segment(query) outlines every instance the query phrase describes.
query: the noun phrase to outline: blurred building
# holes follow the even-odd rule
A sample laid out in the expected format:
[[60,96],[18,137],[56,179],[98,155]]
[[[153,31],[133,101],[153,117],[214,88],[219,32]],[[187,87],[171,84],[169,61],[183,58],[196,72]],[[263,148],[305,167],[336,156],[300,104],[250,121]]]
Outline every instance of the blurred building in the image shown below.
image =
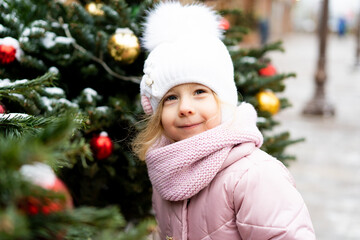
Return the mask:
[[[240,9],[256,23],[251,26],[251,32],[244,37],[243,44],[250,45],[259,45],[270,40],[270,41],[281,39],[283,35],[292,30],[292,10],[297,1],[294,0],[204,0],[205,4],[212,6],[217,10],[226,9]],[[187,3],[195,2],[192,0],[183,0],[180,2]]]
[[[339,33],[339,23],[344,22],[346,25],[346,32],[349,33],[355,32],[358,24],[358,20],[360,12],[360,0],[329,0],[329,17],[328,22],[329,30],[334,33]],[[299,0],[296,5],[293,12],[292,22],[295,31],[306,32],[314,32],[316,31],[318,19],[320,15],[319,13],[322,6],[322,0]]]

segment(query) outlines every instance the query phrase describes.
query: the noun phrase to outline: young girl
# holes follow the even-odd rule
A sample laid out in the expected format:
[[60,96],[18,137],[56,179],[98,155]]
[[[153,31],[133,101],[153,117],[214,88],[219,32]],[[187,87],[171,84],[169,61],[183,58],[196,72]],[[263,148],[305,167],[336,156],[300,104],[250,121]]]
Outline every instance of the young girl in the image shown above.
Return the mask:
[[220,39],[222,33],[219,29],[219,17],[215,12],[203,5],[182,5],[176,2],[159,3],[149,14],[146,20],[144,38],[144,45],[150,52],[144,67],[144,74],[140,87],[144,111],[150,115],[147,125],[134,141],[134,152],[146,162],[150,179],[153,186],[153,206],[158,224],[161,239],[172,240],[187,240],[210,239],[214,240],[259,239],[292,239],[311,240],[315,237],[309,214],[302,197],[296,189],[293,178],[282,163],[259,149],[264,139],[256,126],[257,114],[250,104],[242,102],[238,107],[237,91],[234,81],[233,65],[228,50]]

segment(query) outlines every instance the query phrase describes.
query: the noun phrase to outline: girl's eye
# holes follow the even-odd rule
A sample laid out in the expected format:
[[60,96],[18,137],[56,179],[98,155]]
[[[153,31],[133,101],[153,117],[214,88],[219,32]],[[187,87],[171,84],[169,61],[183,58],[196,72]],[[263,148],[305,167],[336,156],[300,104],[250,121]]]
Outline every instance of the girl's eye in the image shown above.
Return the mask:
[[199,89],[195,91],[195,94],[198,95],[206,92],[206,91],[202,89]]
[[169,95],[171,96],[167,96],[165,99],[165,101],[172,101],[177,99],[178,98],[174,95]]

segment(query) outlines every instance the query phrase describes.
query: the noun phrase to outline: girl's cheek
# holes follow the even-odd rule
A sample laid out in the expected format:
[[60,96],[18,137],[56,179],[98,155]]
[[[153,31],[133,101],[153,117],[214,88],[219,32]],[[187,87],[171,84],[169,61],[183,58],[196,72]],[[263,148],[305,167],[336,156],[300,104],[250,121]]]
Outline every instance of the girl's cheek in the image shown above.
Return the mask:
[[211,129],[216,127],[221,124],[221,113],[217,113],[213,118],[209,119],[206,125],[207,127],[207,129]]

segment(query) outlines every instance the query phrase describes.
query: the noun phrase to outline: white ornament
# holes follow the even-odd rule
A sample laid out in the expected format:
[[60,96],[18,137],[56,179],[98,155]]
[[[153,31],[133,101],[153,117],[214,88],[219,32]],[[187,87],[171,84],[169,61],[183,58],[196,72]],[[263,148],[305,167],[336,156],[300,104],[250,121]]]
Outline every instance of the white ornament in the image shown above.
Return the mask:
[[20,173],[28,180],[33,183],[39,186],[46,188],[54,185],[54,184],[56,180],[56,176],[52,168],[46,164],[37,162],[38,163],[31,164],[33,165],[27,164],[23,165],[20,169]]

